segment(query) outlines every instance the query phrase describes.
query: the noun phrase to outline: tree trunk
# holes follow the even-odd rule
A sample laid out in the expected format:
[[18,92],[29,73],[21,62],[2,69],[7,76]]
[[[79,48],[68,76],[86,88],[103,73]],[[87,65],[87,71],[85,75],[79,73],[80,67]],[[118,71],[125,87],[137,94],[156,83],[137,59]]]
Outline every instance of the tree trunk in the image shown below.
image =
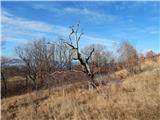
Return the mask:
[[1,75],[4,86],[4,95],[5,99],[7,95],[7,86],[6,81],[4,75],[3,71],[2,73],[1,71]]
[[94,79],[94,74],[90,74],[92,75],[88,75],[90,79],[89,84],[89,89],[95,89],[96,87],[96,85]]
[[25,79],[26,83],[26,88],[28,88],[28,77],[26,75]]

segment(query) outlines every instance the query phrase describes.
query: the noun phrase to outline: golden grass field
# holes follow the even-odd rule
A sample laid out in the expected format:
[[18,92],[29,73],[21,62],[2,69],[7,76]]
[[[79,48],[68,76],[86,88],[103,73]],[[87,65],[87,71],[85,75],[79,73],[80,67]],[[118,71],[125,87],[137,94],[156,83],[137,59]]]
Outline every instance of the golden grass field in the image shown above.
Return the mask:
[[57,89],[52,89],[49,97],[48,90],[41,90],[37,92],[27,93],[26,94],[2,99],[1,104],[1,108],[2,120],[160,120],[160,64],[156,63],[151,65],[142,65],[143,72],[135,75],[129,76],[119,83],[114,82],[110,84],[104,86],[100,86],[94,90],[89,90],[85,89],[81,83],[78,83],[74,85],[68,85],[64,87],[61,87]]

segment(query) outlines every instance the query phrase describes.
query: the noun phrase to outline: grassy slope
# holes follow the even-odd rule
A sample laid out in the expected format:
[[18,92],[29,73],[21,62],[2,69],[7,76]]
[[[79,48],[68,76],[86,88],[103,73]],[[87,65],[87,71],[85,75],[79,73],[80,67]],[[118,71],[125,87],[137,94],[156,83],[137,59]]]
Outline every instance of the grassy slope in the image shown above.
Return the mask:
[[107,86],[101,86],[96,90],[90,91],[77,87],[73,86],[59,90],[54,90],[48,98],[48,90],[39,91],[37,100],[35,96],[35,92],[19,96],[16,96],[2,100],[2,119],[7,120],[13,119],[24,120],[33,120],[31,119],[44,120],[52,119],[59,120],[68,120],[72,119],[77,120],[88,120],[92,119],[97,120],[160,120],[160,65],[156,65],[153,67],[147,67],[147,70],[137,75],[131,76],[125,79],[122,84],[118,84],[114,83]]

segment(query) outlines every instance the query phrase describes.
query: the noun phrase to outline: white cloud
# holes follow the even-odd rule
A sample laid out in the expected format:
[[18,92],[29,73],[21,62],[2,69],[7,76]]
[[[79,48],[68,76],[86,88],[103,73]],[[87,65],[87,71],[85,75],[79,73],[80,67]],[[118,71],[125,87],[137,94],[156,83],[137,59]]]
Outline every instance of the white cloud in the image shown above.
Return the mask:
[[47,6],[49,5],[43,4],[31,4],[31,7],[35,9],[40,10],[40,9],[43,10],[47,10],[47,11],[55,13],[59,15],[64,15],[63,10],[63,9],[59,7],[60,8],[56,8],[52,6],[52,7]]
[[101,38],[99,38],[91,36],[84,36],[84,39],[88,41],[92,44],[92,43],[97,44],[102,44],[108,47],[114,47],[112,46],[119,43],[117,42],[112,40]]
[[47,23],[39,21],[35,21],[22,18],[15,16],[5,11],[6,12],[2,12],[2,25],[6,25],[13,26],[17,28],[23,29],[32,30],[40,32],[53,32],[57,34],[62,33],[62,35],[64,31],[65,33],[68,29],[62,26],[56,25],[47,24]]
[[20,38],[13,36],[2,36],[3,39],[11,42],[16,42],[18,44],[24,44],[28,43],[28,40],[26,39]]
[[114,21],[117,16],[112,15],[107,13],[101,13],[94,10],[88,9],[89,8],[84,8],[68,7],[56,7],[58,8],[51,6],[50,6],[47,4],[32,4],[32,7],[35,9],[40,9],[49,11],[55,13],[53,14],[57,16],[60,15],[60,16],[63,15],[69,14],[80,15],[88,18],[86,20],[90,21],[88,22],[92,22],[96,24],[97,24],[105,22],[110,22]]
[[[69,30],[70,29],[59,25],[50,24],[43,22],[26,19],[12,15],[12,14],[5,11],[3,11],[2,14],[2,32],[3,38],[9,41],[18,42],[23,43],[22,41],[26,42],[28,38],[26,40],[25,36],[29,37],[33,39],[33,37],[45,35],[43,37],[47,36],[52,33],[57,35],[59,36],[61,36],[59,35],[67,37]],[[110,46],[116,42],[114,41],[97,37],[90,36],[88,35],[84,35],[83,38],[91,43],[100,43],[104,44],[108,46]],[[86,10],[86,14],[93,14],[91,13]],[[22,38],[22,39],[19,38],[23,37]],[[29,40],[31,40],[30,38]],[[20,36],[17,36],[18,35]]]
[[44,23],[35,21],[28,20],[13,16],[11,17],[12,16],[8,16],[2,13],[2,24],[6,24],[12,26],[13,26],[25,29],[29,29],[42,32],[51,32],[52,30],[52,28],[48,25]]
[[68,28],[62,27],[64,26],[54,25],[48,24],[43,22],[30,20],[22,18],[15,16],[8,12],[4,11],[3,10],[1,18],[2,24],[2,32],[3,36],[7,33],[11,34],[18,35],[16,34],[23,36],[30,36],[34,37],[38,36],[47,35],[47,33],[51,33],[59,35],[61,35],[65,36],[68,31]]
[[71,13],[83,15],[89,18],[87,19],[89,20],[93,20],[93,22],[97,22],[95,21],[100,22],[101,22],[105,20],[107,21],[111,21],[115,19],[115,16],[107,14],[96,12],[98,11],[93,11],[86,8],[80,8],[82,9],[78,8],[74,8],[68,7],[66,8],[64,8],[64,12],[67,13]]
[[160,31],[156,30],[152,30],[154,31],[150,31],[150,34],[159,34],[160,32]]

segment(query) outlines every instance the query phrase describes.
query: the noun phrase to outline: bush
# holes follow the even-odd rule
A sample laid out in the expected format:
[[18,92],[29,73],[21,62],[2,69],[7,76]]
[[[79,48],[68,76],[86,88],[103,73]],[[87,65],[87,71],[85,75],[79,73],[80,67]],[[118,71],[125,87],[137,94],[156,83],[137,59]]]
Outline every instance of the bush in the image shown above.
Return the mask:
[[139,63],[137,50],[127,41],[122,41],[124,42],[120,43],[118,50],[118,51],[120,55],[120,62],[122,62],[124,67],[125,68],[126,68],[128,72],[132,73],[136,73],[136,72],[140,71],[140,65]]

